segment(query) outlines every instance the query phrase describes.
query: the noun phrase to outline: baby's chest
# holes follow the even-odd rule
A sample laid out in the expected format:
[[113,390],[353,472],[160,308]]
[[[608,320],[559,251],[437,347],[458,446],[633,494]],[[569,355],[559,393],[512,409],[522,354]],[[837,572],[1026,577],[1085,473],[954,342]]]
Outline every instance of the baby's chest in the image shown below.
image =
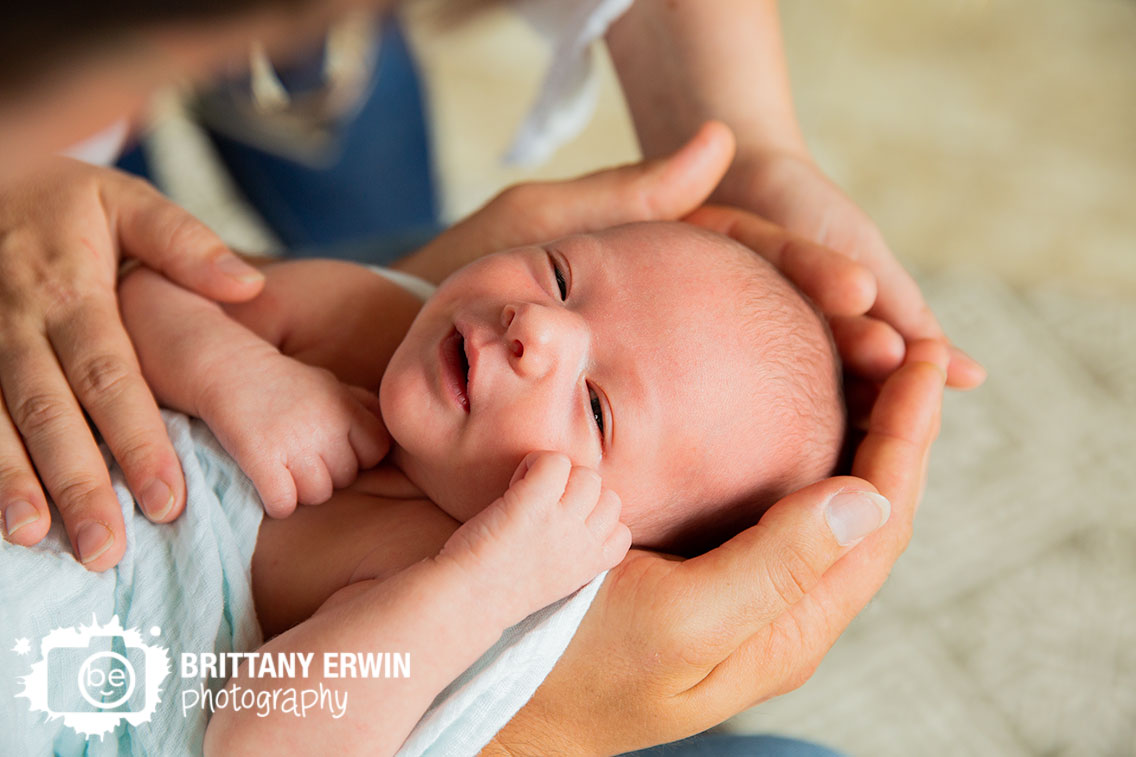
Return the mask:
[[266,635],[282,631],[307,619],[327,598],[346,585],[368,579],[385,579],[423,559],[435,555],[460,524],[427,500],[388,497],[365,485],[337,491],[330,501],[322,505],[298,508],[292,516],[279,520],[265,519],[259,532],[252,568],[253,590],[261,625]]

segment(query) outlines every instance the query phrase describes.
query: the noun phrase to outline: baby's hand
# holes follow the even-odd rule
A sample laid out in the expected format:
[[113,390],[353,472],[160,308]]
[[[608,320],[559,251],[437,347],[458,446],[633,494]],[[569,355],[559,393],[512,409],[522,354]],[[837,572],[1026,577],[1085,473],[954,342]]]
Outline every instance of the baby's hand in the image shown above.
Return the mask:
[[458,529],[446,543],[437,558],[454,562],[475,578],[481,588],[494,603],[502,602],[513,623],[574,591],[601,572],[621,562],[631,544],[630,530],[619,520],[621,502],[615,493],[603,487],[600,475],[593,469],[573,465],[566,455],[549,452],[533,452],[522,461],[504,495]]
[[256,487],[267,513],[273,517],[286,517],[300,504],[320,504],[328,499],[334,489],[350,485],[359,470],[373,467],[389,452],[390,439],[382,420],[377,396],[363,389],[342,384],[331,372],[305,364],[278,353],[251,357],[241,369],[239,381],[216,381],[202,403],[202,417]]

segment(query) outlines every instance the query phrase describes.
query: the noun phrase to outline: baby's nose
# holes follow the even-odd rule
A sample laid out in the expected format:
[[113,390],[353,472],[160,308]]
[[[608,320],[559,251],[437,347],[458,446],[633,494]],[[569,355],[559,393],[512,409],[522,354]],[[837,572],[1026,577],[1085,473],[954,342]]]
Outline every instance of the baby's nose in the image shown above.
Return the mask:
[[556,309],[532,303],[508,304],[502,311],[502,323],[505,328],[505,338],[515,369],[521,374],[536,377],[542,376],[557,368],[582,368],[584,351],[587,341],[582,322],[578,315],[562,309]]

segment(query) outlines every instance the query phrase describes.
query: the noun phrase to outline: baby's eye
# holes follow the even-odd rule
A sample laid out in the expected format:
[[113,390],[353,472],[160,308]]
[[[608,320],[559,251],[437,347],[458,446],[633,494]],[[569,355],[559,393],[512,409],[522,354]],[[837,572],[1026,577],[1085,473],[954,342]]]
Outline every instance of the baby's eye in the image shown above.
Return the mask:
[[602,439],[604,435],[604,423],[602,405],[598,396],[592,387],[589,384],[588,389],[590,403],[592,414]]
[[552,268],[560,295],[562,301],[566,300],[567,294],[567,282],[554,256],[550,253],[547,254]]

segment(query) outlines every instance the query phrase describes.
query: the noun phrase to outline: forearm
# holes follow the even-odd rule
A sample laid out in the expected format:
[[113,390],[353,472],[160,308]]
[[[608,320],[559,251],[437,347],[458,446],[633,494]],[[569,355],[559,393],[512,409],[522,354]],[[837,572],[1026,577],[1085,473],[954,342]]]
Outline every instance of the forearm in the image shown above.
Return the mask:
[[205,400],[209,387],[217,383],[228,369],[255,362],[257,356],[277,353],[275,346],[232,318],[216,303],[187,290],[146,268],[139,268],[128,275],[119,285],[120,308],[123,321],[137,352],[144,376],[160,404],[199,417],[206,417]]
[[739,142],[739,153],[751,149],[775,150],[808,155],[794,111],[775,0],[638,0],[608,32],[606,40],[626,97],[645,158],[654,157],[675,149],[707,119],[721,120],[732,128]]
[[[260,651],[276,653],[297,652],[314,653],[309,677],[296,679],[250,679],[241,674],[230,684],[260,691],[292,687],[336,689],[346,694],[347,705],[342,719],[334,720],[325,712],[301,718],[275,711],[263,718],[250,711],[220,710],[212,719],[206,739],[206,751],[240,754],[270,753],[275,754],[394,754],[435,696],[497,640],[504,629],[520,619],[498,609],[499,602],[487,603],[474,578],[450,562],[427,559],[385,581],[354,584],[337,593],[312,618],[268,642]],[[324,652],[389,652],[409,655],[410,671],[405,678],[324,679]]]

